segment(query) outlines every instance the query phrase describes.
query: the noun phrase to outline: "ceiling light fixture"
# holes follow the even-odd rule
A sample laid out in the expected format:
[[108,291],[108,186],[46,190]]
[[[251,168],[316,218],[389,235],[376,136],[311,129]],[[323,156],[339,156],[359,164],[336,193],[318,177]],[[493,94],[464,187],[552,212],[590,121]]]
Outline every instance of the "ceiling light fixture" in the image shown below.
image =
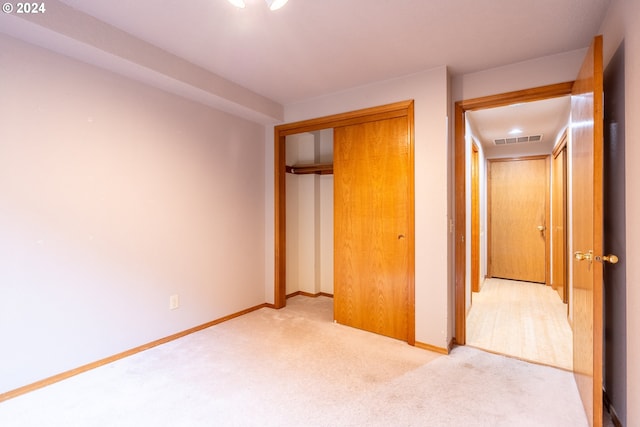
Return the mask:
[[513,128],[509,133],[511,135],[521,134],[523,131],[521,129],[517,128]]
[[[289,1],[287,0],[265,0],[266,3],[270,10],[274,11],[281,8],[282,7]],[[246,5],[244,0],[228,0],[231,4],[239,8],[245,8]]]
[[289,0],[265,0],[270,10],[274,11],[275,10],[279,9],[284,6],[287,2]]

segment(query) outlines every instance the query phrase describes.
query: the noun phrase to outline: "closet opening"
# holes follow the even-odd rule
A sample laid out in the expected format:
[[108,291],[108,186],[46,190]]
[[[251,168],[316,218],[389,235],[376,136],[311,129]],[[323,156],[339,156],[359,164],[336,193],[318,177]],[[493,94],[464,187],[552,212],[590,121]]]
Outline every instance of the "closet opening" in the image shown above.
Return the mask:
[[283,308],[289,295],[333,295],[334,320],[338,323],[406,341],[413,346],[415,342],[415,295],[414,286],[415,264],[414,188],[414,119],[413,100],[283,125],[275,127],[275,252],[274,308]]
[[285,164],[286,176],[286,298],[301,295],[316,297],[320,295],[333,297],[333,128],[286,136]]

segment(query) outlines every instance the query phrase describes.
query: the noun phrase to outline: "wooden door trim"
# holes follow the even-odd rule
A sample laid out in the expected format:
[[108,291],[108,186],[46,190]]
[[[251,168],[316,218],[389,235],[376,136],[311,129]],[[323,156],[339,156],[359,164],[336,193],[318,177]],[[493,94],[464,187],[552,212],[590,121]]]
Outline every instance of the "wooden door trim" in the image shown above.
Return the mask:
[[415,337],[415,243],[415,151],[415,128],[414,103],[412,99],[406,107],[406,112],[408,128],[409,158],[409,193],[408,197],[409,205],[409,219],[408,223],[409,231],[409,240],[408,261],[409,267],[408,293],[409,297],[408,306],[407,343],[413,346],[416,342]]
[[551,195],[550,191],[551,187],[551,155],[547,155],[545,163],[545,222],[544,226],[545,240],[545,285],[549,286],[551,283],[551,239]]
[[279,125],[274,128],[274,178],[275,186],[274,207],[275,211],[274,222],[275,267],[274,288],[274,308],[281,308],[286,306],[286,189],[285,185],[286,175],[285,150],[286,146],[286,136],[301,133],[399,117],[407,117],[408,126],[410,174],[409,185],[409,202],[410,208],[408,237],[409,251],[409,277],[408,290],[409,294],[408,309],[408,332],[407,343],[415,345],[415,218],[414,149],[415,143],[414,126],[414,100],[408,100],[389,104],[348,112]]
[[466,169],[465,112],[508,105],[513,103],[535,101],[570,95],[573,87],[573,81],[534,88],[459,101],[454,104],[454,189],[455,193],[454,222],[454,261],[455,277],[454,281],[455,291],[455,343],[461,345],[466,344],[466,291],[465,287],[466,275],[466,196],[465,175]]
[[342,113],[301,121],[279,125],[275,127],[276,136],[284,136],[301,133],[316,131],[324,129],[350,125],[391,118],[407,116],[409,108],[413,108],[413,100],[409,100],[348,112]]
[[[554,198],[551,202],[552,208],[560,196],[560,211],[557,215],[561,219],[563,226],[563,232],[554,237],[561,242],[558,244],[554,243],[555,246],[559,245],[562,249],[561,253],[557,254],[554,248],[554,257],[552,261],[554,273],[551,279],[551,285],[554,290],[558,290],[558,285],[553,278],[557,277],[555,272],[558,266],[557,257],[562,257],[562,268],[559,274],[563,285],[562,294],[559,295],[563,303],[567,304],[567,315],[569,314],[568,281],[568,253],[567,214],[568,210],[567,199],[567,176],[567,153],[568,130],[564,130],[560,142],[554,149],[552,153],[552,185],[555,190],[557,179],[556,174],[561,174],[562,178],[562,194],[551,196]],[[561,160],[560,170],[557,170],[555,160],[560,156],[564,156]],[[554,222],[553,226],[554,230],[556,226]],[[552,234],[552,242],[555,240]],[[556,217],[555,212],[552,216]]]
[[566,128],[561,136],[560,143],[557,144],[552,153],[553,158],[555,158],[567,147],[568,135],[568,131]]

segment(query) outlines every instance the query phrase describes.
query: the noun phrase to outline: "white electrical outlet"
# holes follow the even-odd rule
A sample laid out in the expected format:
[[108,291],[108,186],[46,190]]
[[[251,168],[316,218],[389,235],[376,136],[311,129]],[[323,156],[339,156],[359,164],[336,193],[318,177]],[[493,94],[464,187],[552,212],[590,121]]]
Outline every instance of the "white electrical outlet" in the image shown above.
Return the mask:
[[169,309],[172,310],[179,308],[179,297],[176,293],[175,295],[171,295],[169,299]]

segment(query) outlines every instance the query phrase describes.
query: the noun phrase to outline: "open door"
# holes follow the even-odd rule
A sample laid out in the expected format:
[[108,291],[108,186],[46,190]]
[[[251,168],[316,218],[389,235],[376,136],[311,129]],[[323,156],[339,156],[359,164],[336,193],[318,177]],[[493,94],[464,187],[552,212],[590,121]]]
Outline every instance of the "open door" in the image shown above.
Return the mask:
[[602,426],[603,418],[602,378],[603,364],[602,356],[603,340],[603,263],[612,259],[603,255],[603,89],[602,36],[597,36],[588,51],[573,87],[571,112],[572,146],[572,240],[574,255],[572,262],[573,318],[574,340],[573,344],[574,364],[574,376],[591,426]]

